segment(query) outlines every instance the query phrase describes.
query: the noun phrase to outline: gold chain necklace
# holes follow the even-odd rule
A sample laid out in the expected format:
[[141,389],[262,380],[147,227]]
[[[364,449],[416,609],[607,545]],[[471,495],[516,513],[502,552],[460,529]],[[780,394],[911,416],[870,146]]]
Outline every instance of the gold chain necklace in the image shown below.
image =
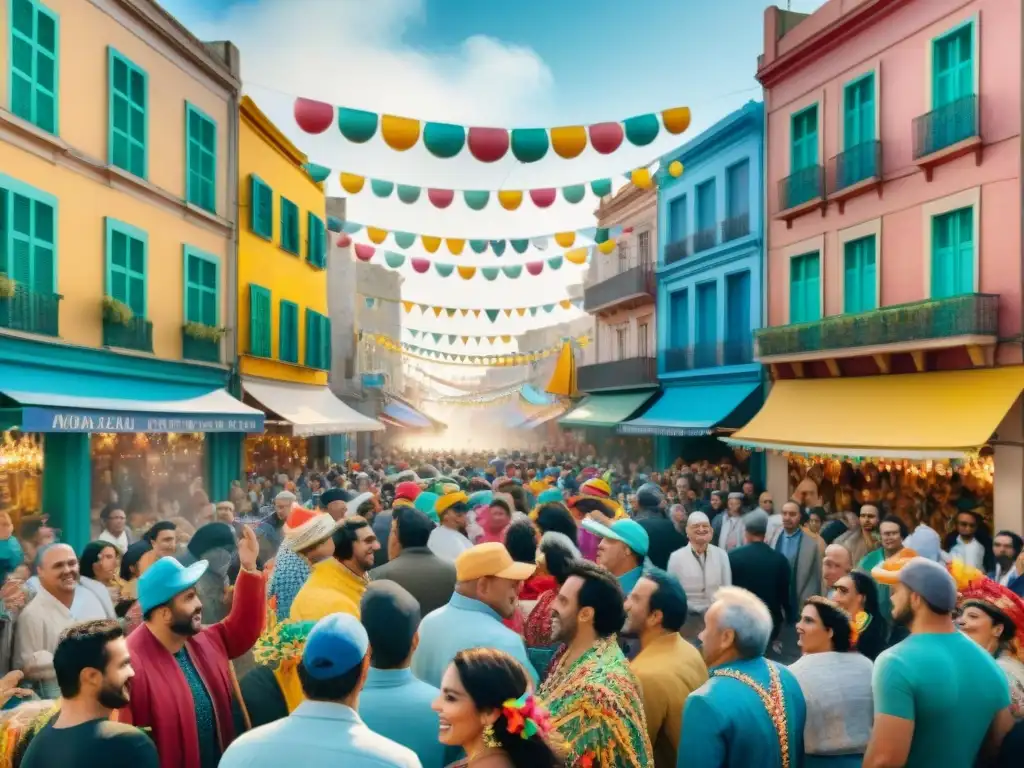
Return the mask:
[[769,669],[770,683],[768,691],[748,675],[732,669],[720,669],[712,671],[711,676],[716,677],[728,677],[739,681],[747,685],[758,695],[769,715],[776,730],[780,746],[782,768],[790,768],[790,755],[787,718],[783,693],[779,672],[775,666],[767,662]]

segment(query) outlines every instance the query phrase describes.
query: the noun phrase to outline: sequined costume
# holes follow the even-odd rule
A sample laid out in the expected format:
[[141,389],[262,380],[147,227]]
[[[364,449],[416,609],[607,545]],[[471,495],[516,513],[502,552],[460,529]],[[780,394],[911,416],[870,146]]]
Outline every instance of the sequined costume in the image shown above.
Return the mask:
[[567,768],[650,768],[653,764],[652,751],[638,683],[614,636],[600,640],[572,664],[564,664],[565,647],[554,656],[548,676],[539,689],[538,696],[549,711],[553,725],[567,745]]

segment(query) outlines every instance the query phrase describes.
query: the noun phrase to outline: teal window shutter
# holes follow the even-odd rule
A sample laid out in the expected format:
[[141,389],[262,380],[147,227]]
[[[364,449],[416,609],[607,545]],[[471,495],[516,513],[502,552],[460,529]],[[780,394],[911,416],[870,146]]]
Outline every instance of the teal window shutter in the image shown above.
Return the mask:
[[319,344],[319,326],[316,320],[317,313],[307,307],[305,314],[305,318],[306,346],[305,351],[304,364],[309,367],[317,367],[317,359]]
[[877,308],[876,236],[872,235],[844,243],[844,312],[850,314],[870,311]]
[[185,319],[187,323],[197,323],[212,327],[219,327],[220,285],[220,262],[217,257],[186,245],[184,249],[185,271]]
[[711,178],[696,187],[696,207],[697,231],[704,232],[715,228],[717,215],[716,210],[716,188],[715,179]]
[[38,0],[10,0],[8,7],[10,16],[7,20],[10,27],[9,48],[9,67],[10,110],[17,116],[52,134],[58,134],[59,80],[59,16]]
[[974,35],[973,22],[967,22],[935,40],[932,47],[933,110],[974,94]]
[[325,228],[322,219],[309,211],[307,215],[308,223],[308,246],[307,259],[314,267],[323,268],[326,266],[326,241]]
[[320,342],[321,346],[320,357],[320,368],[329,371],[331,367],[332,346],[331,345],[331,331],[330,318],[321,314],[320,319],[321,328],[320,333]]
[[106,283],[107,295],[127,305],[136,317],[145,318],[147,313],[147,278],[148,234],[142,230],[117,220],[107,217],[106,222]]
[[819,320],[821,316],[820,275],[820,262],[818,253],[814,252],[790,258],[790,323],[794,324]]
[[282,196],[280,200],[280,213],[281,225],[280,241],[281,248],[298,256],[300,239],[299,228],[299,211],[296,204]]
[[212,213],[216,213],[217,124],[213,119],[192,105],[186,102],[186,198],[188,202]]
[[109,113],[108,163],[141,178],[147,178],[148,162],[148,74],[112,47],[108,47]]
[[268,240],[272,240],[273,234],[273,192],[270,186],[253,173],[250,177],[250,229],[256,235]]
[[972,207],[966,207],[934,217],[932,221],[932,298],[944,298],[974,292],[974,212]]
[[280,301],[279,325],[279,359],[284,362],[293,363],[298,363],[298,306],[294,302],[284,300]]
[[249,354],[260,357],[271,358],[271,293],[269,289],[255,284],[250,284],[250,329]]
[[57,198],[8,177],[0,176],[0,271],[29,291],[50,295],[56,293],[57,251]]
[[817,103],[793,115],[791,121],[791,172],[795,172],[818,164],[818,116]]
[[875,140],[875,86],[874,73],[870,73],[847,84],[844,89],[844,130],[843,145],[845,150]]

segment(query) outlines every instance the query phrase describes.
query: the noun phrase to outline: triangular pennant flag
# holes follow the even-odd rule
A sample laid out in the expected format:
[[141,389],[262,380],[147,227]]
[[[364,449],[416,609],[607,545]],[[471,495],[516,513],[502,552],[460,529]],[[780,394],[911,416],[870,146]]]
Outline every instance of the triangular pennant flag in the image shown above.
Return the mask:
[[487,339],[490,344],[493,345],[496,341],[498,337],[494,336],[488,336]]
[[458,309],[454,308],[446,308],[446,310],[445,311],[448,317],[454,317]]
[[457,338],[457,336],[452,334],[449,334],[447,338],[449,344],[454,344]]
[[530,307],[529,310],[532,317],[535,317],[537,313],[538,307]]
[[517,308],[516,310],[517,314],[521,317],[525,316],[526,312],[526,308]]
[[479,318],[481,310],[479,309],[473,309],[472,311],[474,315],[475,318]]
[[405,301],[401,301],[403,308],[406,313],[410,313],[414,305],[414,302]]
[[397,253],[389,251],[385,251],[384,254],[386,263],[389,267],[397,269],[403,265],[406,258],[404,254]]
[[503,343],[510,343],[512,339],[512,335],[503,335],[502,334],[501,339]]
[[438,333],[432,333],[431,336],[432,336],[435,343],[439,343],[442,337],[442,334]]
[[565,300],[561,300],[558,304],[564,309],[570,309],[572,305],[571,300],[567,299]]
[[555,305],[553,304],[545,304],[547,305],[543,305],[543,310],[547,313],[549,313],[553,311]]
[[464,345],[468,344],[468,342],[470,337],[468,336],[463,336],[462,335],[461,340]]
[[501,269],[506,278],[515,279],[519,277],[522,271],[522,265],[501,266]]
[[552,270],[559,270],[563,263],[563,256],[557,256],[551,258],[547,260],[548,267]]
[[432,307],[433,311],[435,315],[435,317],[440,317],[441,313],[444,309],[441,307]]
[[513,311],[511,308],[507,308],[503,310],[506,316],[507,317],[511,317],[512,311]]
[[373,309],[376,303],[376,299],[372,297],[365,297],[364,300],[366,308]]
[[468,315],[469,310],[464,308],[459,310],[462,316],[465,317]]
[[485,312],[489,320],[493,323],[497,318],[500,310],[496,309],[486,309]]
[[420,332],[418,330],[414,329],[409,329],[409,332],[414,339],[417,338]]
[[435,269],[439,276],[444,277],[450,276],[454,270],[454,264],[449,264],[434,262]]

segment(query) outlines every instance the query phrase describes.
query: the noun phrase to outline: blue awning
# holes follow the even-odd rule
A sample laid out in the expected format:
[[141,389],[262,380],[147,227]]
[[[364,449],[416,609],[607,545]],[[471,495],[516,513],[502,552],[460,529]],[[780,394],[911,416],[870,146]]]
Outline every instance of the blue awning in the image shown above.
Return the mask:
[[555,403],[555,398],[549,394],[529,384],[524,384],[520,389],[520,394],[524,401],[533,406],[546,406]]
[[429,429],[435,426],[434,422],[411,406],[406,405],[396,400],[392,400],[384,409],[383,414],[405,426],[416,428]]
[[673,385],[666,387],[661,397],[639,417],[620,424],[617,429],[620,434],[677,436],[699,436],[708,435],[721,428],[738,428],[746,422],[760,403],[761,382],[745,382],[741,383],[694,383]]
[[112,374],[72,372],[54,368],[34,369],[16,365],[0,365],[0,394],[14,402],[13,411],[20,430],[27,432],[122,432],[126,433],[219,432],[258,433],[264,431],[264,414],[233,397],[225,390]]

